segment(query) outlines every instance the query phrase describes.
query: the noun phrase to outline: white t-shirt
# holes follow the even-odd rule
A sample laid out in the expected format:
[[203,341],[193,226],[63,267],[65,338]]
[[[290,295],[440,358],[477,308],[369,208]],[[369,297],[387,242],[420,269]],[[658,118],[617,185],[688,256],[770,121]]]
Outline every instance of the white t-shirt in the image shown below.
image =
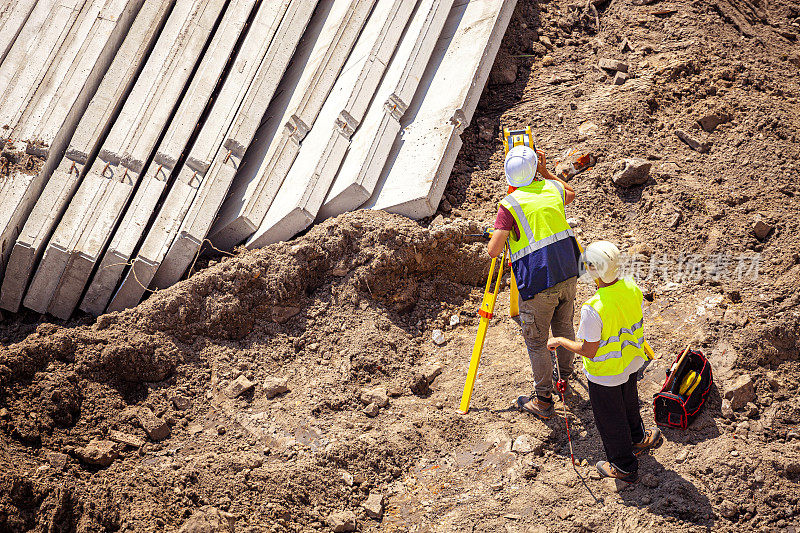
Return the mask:
[[[598,312],[588,304],[584,304],[581,309],[581,315],[579,327],[575,337],[590,342],[596,342],[601,340],[602,329],[603,325],[602,320]],[[623,373],[615,377],[611,382],[603,383],[604,386],[617,386],[627,382],[631,375],[637,372],[645,362],[642,357],[636,357]],[[586,376],[590,381],[594,381],[585,368],[583,369]]]

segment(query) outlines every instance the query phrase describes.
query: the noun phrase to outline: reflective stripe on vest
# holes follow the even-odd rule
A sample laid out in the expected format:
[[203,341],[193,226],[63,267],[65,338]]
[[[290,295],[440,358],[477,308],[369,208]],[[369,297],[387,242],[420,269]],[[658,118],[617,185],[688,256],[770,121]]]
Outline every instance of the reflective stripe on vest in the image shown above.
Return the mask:
[[501,201],[501,205],[511,213],[517,224],[520,234],[518,240],[512,235],[509,241],[512,266],[522,300],[530,299],[537,293],[571,277],[577,276],[579,254],[573,231],[566,222],[564,207],[564,189],[558,181],[541,180],[524,187],[519,188]]
[[583,358],[584,368],[594,383],[613,382],[615,377],[625,373],[636,361],[637,357],[644,359],[644,336],[643,319],[641,306],[643,298],[641,291],[631,279],[621,279],[612,285],[598,289],[596,294],[586,303],[596,310],[603,323],[599,347],[596,355],[593,359]]

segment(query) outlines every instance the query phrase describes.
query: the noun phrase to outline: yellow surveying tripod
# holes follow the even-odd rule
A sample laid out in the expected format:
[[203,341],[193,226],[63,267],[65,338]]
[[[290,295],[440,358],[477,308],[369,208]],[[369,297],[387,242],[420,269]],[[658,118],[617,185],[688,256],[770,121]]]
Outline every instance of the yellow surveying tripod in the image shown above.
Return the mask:
[[[496,256],[492,260],[481,306],[478,312],[480,320],[464,388],[459,408],[460,414],[466,414],[469,410],[471,399],[490,318],[492,318],[503,274],[503,269],[506,262],[506,258],[510,256],[508,245],[506,242],[498,265]],[[535,149],[531,127],[529,126],[524,130],[515,130],[503,129],[503,142],[505,154],[514,146],[525,145]],[[516,317],[519,313],[519,294],[513,270],[511,274],[510,317]],[[656,354],[645,340],[643,348],[648,359],[654,359]],[[580,252],[583,253],[583,246],[576,240]],[[495,270],[497,268],[497,275],[494,284],[492,284]]]
[[[489,322],[492,317],[503,274],[503,269],[507,259],[510,255],[506,244],[497,267],[498,257],[492,258],[492,260],[481,306],[478,312],[480,319],[478,331],[473,349],[466,381],[459,409],[462,414],[466,414],[469,409],[470,402]],[[525,145],[535,149],[531,127],[529,126],[524,130],[515,130],[503,129],[503,142],[505,155],[513,147],[519,145]],[[515,318],[519,313],[519,294],[514,275],[512,270],[511,277],[510,316]],[[492,291],[492,282],[494,273],[497,268],[497,275]]]

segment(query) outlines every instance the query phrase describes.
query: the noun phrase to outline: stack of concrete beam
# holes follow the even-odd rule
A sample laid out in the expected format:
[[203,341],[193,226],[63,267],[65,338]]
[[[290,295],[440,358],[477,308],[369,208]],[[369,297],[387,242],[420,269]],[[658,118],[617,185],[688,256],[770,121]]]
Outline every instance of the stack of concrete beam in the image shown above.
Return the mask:
[[91,167],[50,240],[24,300],[24,306],[39,312],[47,312],[59,318],[68,318],[79,302],[85,286],[104,248],[112,235],[133,191],[151,159],[152,153],[183,93],[186,84],[222,11],[224,0],[176,2],[145,66]]
[[27,174],[16,164],[10,177],[0,176],[0,275],[0,307],[16,312],[22,306],[65,319],[78,307],[94,315],[136,305],[148,291],[169,286],[183,277],[206,242],[227,250],[240,243],[253,248],[288,239],[320,220],[357,208],[382,209],[418,218],[434,213],[461,144],[460,134],[470,121],[516,0],[185,0],[0,0],[0,118],[3,155],[12,162],[22,154],[42,166]]
[[267,114],[273,123],[263,141],[268,148],[253,176],[241,172],[235,179],[230,196],[226,202],[211,233],[211,241],[217,246],[229,248],[253,234],[261,224],[276,194],[300,150],[300,144],[313,126],[373,7],[375,0],[335,0],[326,12],[318,12],[313,21],[311,31],[317,32],[309,55],[301,61],[295,61],[287,73],[283,84],[285,92],[292,96],[272,104]]
[[[171,190],[124,280],[108,306],[108,311],[119,310],[137,304],[148,286],[165,287],[177,281],[187,269],[204,241],[245,154],[246,149],[252,142],[258,143],[257,130],[282,77],[314,12],[315,3],[308,0],[293,0],[289,2],[272,2],[262,5],[218,98],[198,137],[177,180]],[[325,11],[324,5],[320,5],[317,15]]]
[[84,311],[97,315],[104,311],[122,275],[124,270],[148,225],[150,219],[169,181],[170,176],[196,130],[202,115],[223,75],[227,63],[256,3],[256,0],[231,0],[195,75],[175,115],[171,120],[168,130],[156,151],[153,162],[148,168],[131,203],[104,256],[80,307]]
[[[3,273],[22,225],[26,223],[45,186],[59,163],[81,119],[142,5],[144,0],[95,0],[84,4],[79,13],[73,9],[64,13],[61,5],[53,11],[65,17],[75,16],[72,31],[62,32],[65,38],[57,45],[40,38],[40,33],[53,29],[41,20],[49,20],[38,10],[45,2],[39,2],[31,13],[20,35],[0,69],[5,74],[12,74],[5,94],[26,94],[22,101],[12,98],[2,103],[3,116],[7,123],[5,150],[13,152],[26,152],[44,160],[39,172],[14,171],[4,181],[0,201],[4,208],[0,214],[0,276]],[[7,309],[16,310],[28,279],[27,273],[19,278],[15,269],[5,278],[0,295],[0,305]],[[50,68],[41,68],[33,79],[24,80],[18,71],[46,53],[49,57],[44,61]],[[41,231],[47,222],[41,218],[35,231]],[[39,29],[35,32],[27,31],[30,25]],[[47,214],[51,217],[60,214],[51,212]]]
[[283,181],[277,188],[264,190],[259,196],[260,201],[269,206],[261,226],[247,241],[247,248],[258,247],[262,244],[288,239],[309,226],[315,218],[327,191],[346,153],[351,137],[360,124],[369,103],[399,42],[414,7],[414,3],[401,0],[378,0],[371,15],[323,106],[311,130],[302,142],[298,154],[285,177],[278,175],[274,182]]
[[345,158],[326,196],[317,216],[318,221],[356,209],[371,197],[386,161],[393,142],[401,130],[400,122],[415,93],[453,4],[453,0],[422,0],[397,50],[363,121],[353,137]]
[[440,40],[420,83],[420,88],[402,119],[403,134],[396,137],[388,158],[392,165],[385,165],[373,196],[361,207],[383,210],[415,218],[430,216],[437,208],[462,143],[460,135],[469,124],[487,79],[516,2],[509,0],[473,0],[456,2],[447,21]]

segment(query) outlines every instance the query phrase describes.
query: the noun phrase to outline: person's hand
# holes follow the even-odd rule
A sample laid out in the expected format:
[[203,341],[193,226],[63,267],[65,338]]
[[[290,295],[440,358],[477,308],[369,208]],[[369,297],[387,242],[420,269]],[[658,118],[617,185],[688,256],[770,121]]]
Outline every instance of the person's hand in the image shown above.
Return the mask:
[[536,149],[538,161],[537,170],[540,174],[544,174],[547,170],[546,163],[546,157],[544,151]]
[[562,345],[558,339],[559,338],[549,338],[547,342],[547,346],[548,350],[554,350]]

